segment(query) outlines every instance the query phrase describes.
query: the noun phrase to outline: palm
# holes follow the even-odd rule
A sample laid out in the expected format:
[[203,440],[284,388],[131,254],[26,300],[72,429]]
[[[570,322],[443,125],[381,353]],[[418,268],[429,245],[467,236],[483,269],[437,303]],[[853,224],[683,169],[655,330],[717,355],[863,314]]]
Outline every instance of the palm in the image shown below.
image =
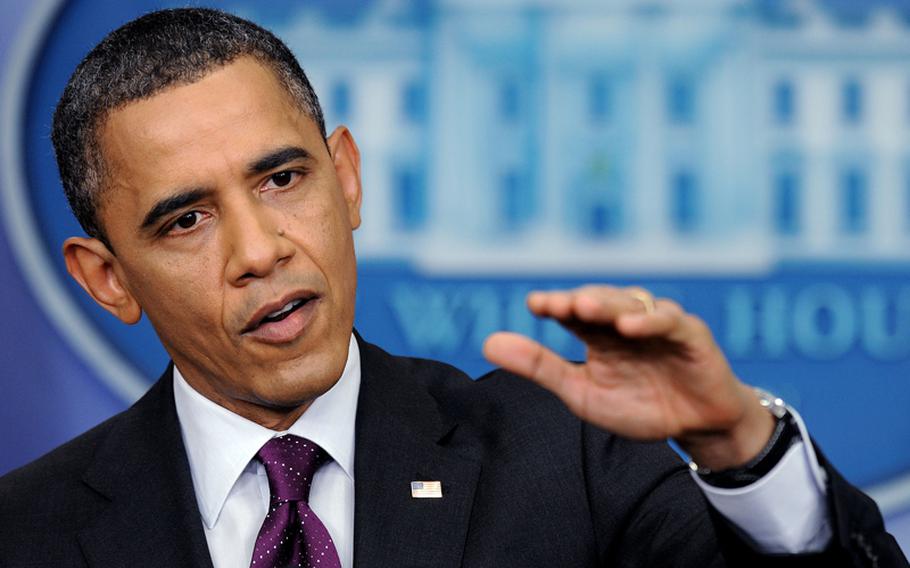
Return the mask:
[[582,406],[579,414],[582,418],[630,437],[641,439],[659,439],[678,436],[692,430],[704,428],[705,421],[723,421],[726,408],[717,408],[717,396],[726,367],[689,348],[664,340],[652,339],[637,343],[619,340],[588,343],[587,363],[574,367],[574,372],[584,375],[576,383],[578,390],[577,396]]

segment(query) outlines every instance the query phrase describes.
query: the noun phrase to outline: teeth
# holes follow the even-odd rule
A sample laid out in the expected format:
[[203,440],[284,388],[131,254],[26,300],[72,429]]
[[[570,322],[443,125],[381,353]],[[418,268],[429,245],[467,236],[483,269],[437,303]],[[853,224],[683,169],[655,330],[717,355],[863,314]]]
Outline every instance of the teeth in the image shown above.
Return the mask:
[[280,309],[265,316],[266,319],[269,319],[279,317],[284,314],[295,308],[302,300],[292,300]]

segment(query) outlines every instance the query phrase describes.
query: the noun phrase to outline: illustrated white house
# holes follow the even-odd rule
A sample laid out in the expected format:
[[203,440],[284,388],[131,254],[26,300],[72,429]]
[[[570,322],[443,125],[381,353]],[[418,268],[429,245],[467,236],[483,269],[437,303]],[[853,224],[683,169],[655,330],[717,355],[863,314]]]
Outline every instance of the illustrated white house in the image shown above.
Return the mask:
[[365,222],[357,236],[360,260],[406,260],[427,271],[512,273],[617,271],[655,273],[760,272],[784,260],[910,261],[910,26],[905,13],[873,0],[847,13],[826,1],[696,0],[442,0],[430,2],[374,1],[363,16],[339,22],[315,8],[274,29],[296,51],[321,96],[329,129],[341,122],[351,127],[363,152]]

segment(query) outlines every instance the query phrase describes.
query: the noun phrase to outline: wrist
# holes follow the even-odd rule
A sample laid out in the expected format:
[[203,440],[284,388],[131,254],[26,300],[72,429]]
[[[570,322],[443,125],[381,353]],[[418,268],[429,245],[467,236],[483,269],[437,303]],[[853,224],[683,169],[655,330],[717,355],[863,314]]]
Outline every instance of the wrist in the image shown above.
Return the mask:
[[764,450],[774,435],[778,424],[778,418],[763,405],[761,397],[750,387],[742,384],[743,412],[739,419],[728,428],[721,431],[694,434],[678,441],[694,462],[702,469],[714,471],[726,470],[740,467],[753,461]]
[[790,449],[792,445],[801,439],[799,428],[786,406],[781,399],[759,389],[755,389],[763,408],[775,421],[775,426],[769,439],[758,453],[747,462],[741,465],[722,469],[710,469],[699,464],[695,461],[690,461],[690,466],[704,482],[719,488],[737,488],[751,485],[772,471]]

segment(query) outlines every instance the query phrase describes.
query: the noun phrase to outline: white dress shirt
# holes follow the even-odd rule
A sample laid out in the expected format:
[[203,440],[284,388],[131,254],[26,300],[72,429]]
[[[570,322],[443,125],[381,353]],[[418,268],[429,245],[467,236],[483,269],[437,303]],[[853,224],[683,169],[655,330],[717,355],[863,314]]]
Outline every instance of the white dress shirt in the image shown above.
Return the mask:
[[803,420],[793,408],[788,407],[798,426],[802,440],[792,445],[775,467],[760,479],[742,488],[725,489],[712,486],[704,482],[692,471],[692,476],[715,508],[750,536],[761,551],[772,553],[818,552],[824,549],[830,541],[832,534],[830,515],[826,498],[826,475],[818,462]]
[[[270,438],[289,433],[304,437],[319,444],[334,459],[316,471],[308,503],[326,526],[335,543],[343,568],[353,568],[354,484],[354,428],[361,375],[359,349],[352,334],[346,366],[341,378],[330,390],[316,400],[286,433],[270,430],[237,415],[202,396],[187,383],[175,366],[174,389],[176,406],[210,554],[215,568],[248,568],[260,527],[267,513],[270,495],[264,467],[253,457]],[[721,489],[706,484],[693,474],[696,482],[717,509],[752,538],[756,545],[765,552],[806,552],[822,550],[831,539],[831,530],[826,495],[824,471],[819,466],[801,418],[791,409],[799,425],[803,440],[793,446],[769,473],[751,485],[735,489]]]
[[269,506],[270,492],[264,466],[253,457],[270,438],[290,433],[318,443],[333,459],[318,469],[314,476],[308,504],[325,525],[335,544],[343,568],[353,568],[354,484],[354,428],[360,381],[360,356],[356,341],[352,335],[345,369],[341,377],[331,389],[315,400],[301,417],[285,432],[270,430],[229,411],[206,398],[191,387],[174,367],[174,392],[176,407],[187,452],[196,496],[212,561],[215,568],[249,568],[256,540]]

